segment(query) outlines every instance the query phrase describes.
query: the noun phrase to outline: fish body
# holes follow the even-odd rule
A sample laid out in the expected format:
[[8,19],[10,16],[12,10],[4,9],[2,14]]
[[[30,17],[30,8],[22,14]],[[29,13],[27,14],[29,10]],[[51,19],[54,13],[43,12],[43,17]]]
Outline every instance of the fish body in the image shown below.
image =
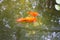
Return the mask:
[[26,22],[35,22],[36,20],[36,18],[34,17],[26,17],[25,20],[26,18]]
[[19,22],[35,22],[36,20],[36,18],[34,17],[27,17],[23,18],[20,18],[15,21]]

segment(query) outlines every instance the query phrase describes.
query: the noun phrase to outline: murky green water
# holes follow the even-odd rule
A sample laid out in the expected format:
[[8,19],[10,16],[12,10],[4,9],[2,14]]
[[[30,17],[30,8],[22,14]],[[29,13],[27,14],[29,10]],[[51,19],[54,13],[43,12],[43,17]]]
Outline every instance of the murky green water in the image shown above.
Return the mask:
[[[55,9],[55,4],[58,4],[54,1],[56,0],[0,0],[0,40],[60,40],[60,11]],[[39,16],[35,17],[37,18],[37,22],[33,23],[23,23],[19,22],[21,23],[16,22],[16,19],[19,18],[28,16],[27,12],[29,11],[35,11],[39,13]]]

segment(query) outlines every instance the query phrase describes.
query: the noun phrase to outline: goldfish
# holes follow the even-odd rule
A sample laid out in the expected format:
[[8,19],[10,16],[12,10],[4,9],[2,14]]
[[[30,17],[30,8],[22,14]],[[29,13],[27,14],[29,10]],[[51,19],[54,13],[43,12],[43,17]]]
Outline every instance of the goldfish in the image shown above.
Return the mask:
[[29,14],[35,17],[38,16],[38,12],[28,11],[30,12],[26,12]]
[[24,18],[20,18],[15,21],[20,22],[30,22],[28,23],[32,22],[35,22],[36,20],[36,18],[34,17],[26,17]]
[[19,22],[35,22],[37,20],[36,17],[37,15],[38,17],[38,12],[29,11],[28,14],[32,16],[28,16],[24,18],[20,18],[15,21]]

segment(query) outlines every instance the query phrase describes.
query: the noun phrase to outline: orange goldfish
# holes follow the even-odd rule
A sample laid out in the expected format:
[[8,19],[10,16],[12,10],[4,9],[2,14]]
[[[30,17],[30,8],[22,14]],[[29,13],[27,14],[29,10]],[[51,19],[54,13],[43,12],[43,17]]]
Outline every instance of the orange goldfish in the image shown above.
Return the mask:
[[35,22],[36,20],[36,18],[34,17],[27,17],[23,18],[20,18],[15,21],[19,22]]
[[29,14],[35,17],[38,16],[38,12],[29,11],[28,14]]

